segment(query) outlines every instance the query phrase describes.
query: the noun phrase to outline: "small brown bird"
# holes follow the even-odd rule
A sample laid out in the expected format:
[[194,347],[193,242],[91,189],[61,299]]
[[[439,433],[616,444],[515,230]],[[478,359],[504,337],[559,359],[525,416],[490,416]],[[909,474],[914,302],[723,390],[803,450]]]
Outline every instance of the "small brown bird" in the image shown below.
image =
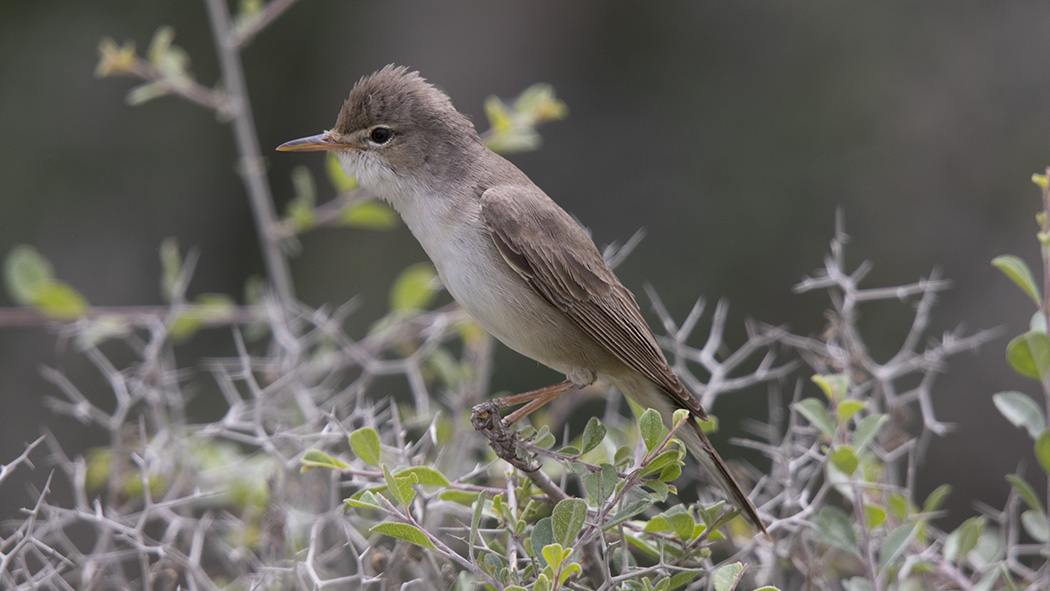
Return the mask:
[[[361,186],[394,206],[433,262],[444,285],[465,310],[505,345],[568,376],[565,382],[513,398],[530,403],[505,419],[511,423],[562,393],[588,385],[601,378],[641,405],[658,410],[668,425],[675,410],[686,408],[695,419],[706,419],[706,412],[672,372],[633,296],[615,276],[585,230],[514,165],[486,147],[468,118],[456,110],[448,97],[415,72],[390,65],[358,81],[342,107],[333,130],[284,143],[276,149],[284,151],[332,151]],[[766,531],[757,511],[697,423],[692,419],[677,435],[756,527]]]

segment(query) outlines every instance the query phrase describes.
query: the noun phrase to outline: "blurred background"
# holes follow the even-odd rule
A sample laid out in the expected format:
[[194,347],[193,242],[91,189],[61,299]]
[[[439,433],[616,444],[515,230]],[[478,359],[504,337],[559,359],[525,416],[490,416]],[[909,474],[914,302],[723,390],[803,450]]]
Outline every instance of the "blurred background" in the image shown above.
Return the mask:
[[[642,285],[651,282],[676,318],[683,318],[697,297],[730,301],[730,346],[740,345],[745,317],[817,335],[824,327],[822,295],[792,295],[791,286],[823,264],[838,207],[844,211],[851,264],[874,261],[868,287],[910,283],[938,268],[954,283],[935,309],[932,337],[961,325],[969,331],[1002,326],[1015,335],[1026,327],[1033,307],[1026,297],[988,264],[994,256],[1013,252],[1038,265],[1033,216],[1040,203],[1029,176],[1050,164],[1050,4],[1038,3],[922,2],[841,6],[835,3],[650,3],[540,0],[527,3],[455,2],[302,2],[253,41],[243,56],[255,117],[279,210],[292,197],[291,169],[302,164],[316,172],[322,197],[328,194],[320,155],[271,153],[278,143],[329,128],[355,79],[389,63],[410,65],[440,87],[484,130],[483,100],[492,93],[509,100],[534,82],[549,82],[569,107],[569,118],[544,126],[542,149],[510,158],[590,229],[599,245],[626,240],[641,227],[649,234],[618,272],[648,311]],[[169,96],[132,108],[123,99],[136,80],[94,78],[99,38],[135,41],[142,54],[159,25],[172,25],[199,81],[213,86],[219,75],[203,2],[100,0],[93,2],[0,2],[0,257],[20,242],[36,246],[95,306],[161,304],[158,246],[169,235],[201,254],[189,295],[215,291],[241,297],[244,281],[263,270],[230,128],[204,109]],[[951,512],[967,518],[975,501],[1001,506],[1008,491],[1002,475],[1034,461],[1029,438],[995,412],[990,395],[1010,388],[1036,393],[1004,363],[1005,336],[949,365],[935,388],[938,418],[955,423],[955,433],[934,441],[919,477],[920,496],[944,481],[953,485]],[[312,306],[337,305],[362,295],[350,332],[359,335],[386,310],[387,288],[401,270],[425,256],[403,225],[394,231],[319,230],[302,237],[302,252],[292,262],[298,297]],[[95,444],[92,433],[47,411],[43,400],[57,392],[40,377],[40,366],[59,367],[87,392],[106,390],[88,363],[44,328],[0,328],[0,462],[9,461],[47,425],[74,450]],[[911,321],[906,306],[870,309],[864,319],[872,349],[888,358]],[[553,373],[500,347],[493,389],[520,390],[549,383]],[[190,369],[201,356],[231,354],[228,329],[201,336],[178,353]],[[760,392],[721,402],[722,439],[739,434],[740,414],[765,402]],[[9,484],[0,493],[4,516],[26,501],[24,483]],[[201,420],[218,411],[201,404]],[[39,481],[47,471],[21,474]],[[722,443],[726,456],[743,453]],[[13,304],[0,292],[0,307]]]

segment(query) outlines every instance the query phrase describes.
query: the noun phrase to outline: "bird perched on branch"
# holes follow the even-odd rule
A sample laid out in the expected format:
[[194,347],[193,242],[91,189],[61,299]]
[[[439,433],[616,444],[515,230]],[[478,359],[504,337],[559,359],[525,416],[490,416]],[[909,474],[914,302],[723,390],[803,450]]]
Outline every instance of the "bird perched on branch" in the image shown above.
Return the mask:
[[[567,375],[564,382],[502,399],[503,403],[526,404],[503,420],[510,424],[563,393],[587,386],[599,379],[613,385],[644,408],[656,408],[668,425],[676,409],[686,409],[693,419],[704,420],[707,413],[671,370],[634,298],[609,268],[586,231],[515,166],[486,147],[468,118],[456,110],[448,97],[416,73],[404,67],[388,66],[357,81],[330,131],[281,144],[279,151],[331,151],[360,185],[395,208],[430,258],[448,291],[475,320],[511,349]],[[676,434],[755,527],[767,531],[756,510],[698,424],[691,419]]]

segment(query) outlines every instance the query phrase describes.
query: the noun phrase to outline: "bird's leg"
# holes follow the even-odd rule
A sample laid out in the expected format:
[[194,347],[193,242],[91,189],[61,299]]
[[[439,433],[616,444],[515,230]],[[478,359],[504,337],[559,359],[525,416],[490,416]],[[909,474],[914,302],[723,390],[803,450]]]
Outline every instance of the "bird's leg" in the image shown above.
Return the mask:
[[[524,470],[530,470],[528,463],[517,457],[514,450],[518,433],[507,428],[565,392],[582,388],[594,382],[597,376],[593,371],[576,368],[568,375],[566,380],[552,385],[526,392],[486,401],[474,407],[471,417],[472,426],[488,438],[492,447],[501,458]],[[501,420],[499,410],[505,407],[525,403],[525,405]]]
[[526,392],[507,396],[490,401],[489,409],[498,409],[525,403],[523,407],[513,412],[502,420],[503,426],[509,427],[549,402],[554,400],[566,392],[581,389],[593,383],[597,378],[596,372],[582,368],[574,368],[567,376],[566,380],[555,384]]
[[511,426],[541,407],[557,398],[563,393],[576,389],[576,385],[569,379],[555,384],[526,392],[497,399],[493,401],[501,408],[524,403],[528,403],[510,414],[502,420],[504,426]]

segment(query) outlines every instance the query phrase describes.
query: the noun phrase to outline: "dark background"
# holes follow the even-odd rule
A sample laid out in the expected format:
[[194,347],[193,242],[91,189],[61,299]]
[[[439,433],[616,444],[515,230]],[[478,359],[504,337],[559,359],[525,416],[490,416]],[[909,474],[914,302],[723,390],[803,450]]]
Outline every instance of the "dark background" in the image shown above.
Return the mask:
[[[745,316],[815,334],[823,328],[823,297],[791,295],[791,286],[823,263],[837,206],[845,211],[852,263],[875,261],[868,286],[908,283],[938,267],[955,284],[936,308],[933,336],[962,324],[970,331],[1003,325],[1013,334],[1027,326],[1032,303],[988,265],[993,256],[1012,252],[1038,263],[1033,215],[1040,204],[1028,177],[1050,163],[1050,4],[1031,2],[832,3],[648,3],[545,0],[527,3],[461,2],[300,2],[242,53],[255,115],[279,209],[291,197],[290,169],[303,164],[318,173],[322,195],[327,194],[319,155],[275,154],[272,146],[329,127],[355,79],[388,63],[409,64],[449,93],[457,106],[485,129],[482,102],[490,93],[509,99],[534,82],[550,82],[570,107],[569,119],[542,127],[543,149],[511,158],[554,198],[591,228],[598,245],[625,240],[643,226],[649,236],[619,270],[625,284],[636,291],[651,281],[675,315],[682,319],[696,297],[729,299],[735,346]],[[246,278],[263,272],[243,185],[236,173],[231,129],[206,110],[171,97],[129,108],[123,98],[136,81],[93,77],[100,37],[136,41],[141,55],[158,26],[172,24],[201,82],[214,85],[218,71],[203,2],[103,0],[92,2],[3,2],[0,10],[0,256],[19,243],[33,244],[55,263],[57,273],[98,305],[160,304],[158,244],[169,235],[202,254],[190,293],[225,292],[239,297]],[[939,418],[958,424],[954,435],[934,441],[920,477],[920,492],[946,481],[954,486],[952,513],[968,517],[974,500],[1000,506],[1008,490],[1002,476],[1022,463],[1034,466],[1029,438],[995,412],[990,395],[1004,389],[1036,390],[1008,370],[1002,337],[978,352],[957,358],[938,381],[935,400]],[[292,261],[298,297],[314,307],[364,295],[364,306],[353,318],[355,335],[385,311],[387,286],[402,268],[425,257],[406,229],[389,232],[323,230],[304,236],[302,254]],[[74,449],[98,442],[49,413],[41,401],[57,392],[39,376],[40,365],[62,368],[87,390],[106,390],[81,356],[57,347],[54,333],[40,328],[0,328],[0,463],[11,459],[48,424]],[[907,307],[879,306],[862,319],[873,349],[887,359],[908,325]],[[501,348],[495,387],[520,390],[545,383],[553,374]],[[197,355],[229,353],[228,330],[181,352],[190,367]],[[737,410],[764,405],[761,395],[715,409],[726,425],[722,435],[739,434]],[[0,496],[3,515],[25,502],[24,487],[9,482]]]

